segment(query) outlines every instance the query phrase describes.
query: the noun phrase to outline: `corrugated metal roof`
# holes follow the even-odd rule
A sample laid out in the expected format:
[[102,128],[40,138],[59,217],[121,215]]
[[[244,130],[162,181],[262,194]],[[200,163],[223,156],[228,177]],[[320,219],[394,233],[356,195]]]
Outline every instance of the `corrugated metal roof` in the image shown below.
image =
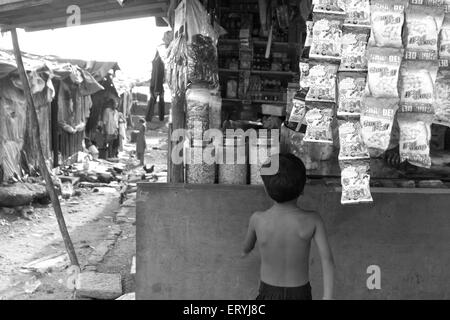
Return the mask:
[[29,31],[58,28],[70,26],[74,20],[70,18],[78,11],[73,11],[74,6],[78,6],[80,14],[79,17],[80,24],[87,24],[112,21],[155,16],[158,17],[165,17],[167,12],[168,4],[168,0],[79,0],[0,0],[0,25],[3,29],[7,29],[11,27],[19,27]]

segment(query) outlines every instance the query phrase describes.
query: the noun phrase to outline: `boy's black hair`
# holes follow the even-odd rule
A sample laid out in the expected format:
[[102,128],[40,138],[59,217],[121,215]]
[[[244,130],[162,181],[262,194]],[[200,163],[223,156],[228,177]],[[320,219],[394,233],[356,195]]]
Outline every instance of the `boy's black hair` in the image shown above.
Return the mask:
[[[303,192],[306,181],[306,169],[301,159],[292,154],[281,154],[279,155],[273,155],[279,157],[279,168],[277,173],[273,175],[260,175],[263,181],[268,194],[275,202],[282,203],[297,199]],[[266,168],[270,167],[270,163],[266,163],[262,166]]]

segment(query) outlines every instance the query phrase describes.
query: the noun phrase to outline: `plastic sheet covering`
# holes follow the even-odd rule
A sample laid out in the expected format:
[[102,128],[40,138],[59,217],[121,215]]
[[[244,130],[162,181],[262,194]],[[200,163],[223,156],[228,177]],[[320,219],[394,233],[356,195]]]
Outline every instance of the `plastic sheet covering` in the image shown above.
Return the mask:
[[13,177],[14,173],[20,175],[20,150],[22,149],[24,142],[24,135],[26,119],[26,104],[19,91],[8,78],[5,78],[0,81],[1,92],[0,90],[0,164],[3,168],[4,172],[4,179],[7,180],[12,177]]
[[[17,77],[8,77],[0,80],[0,164],[3,168],[4,172],[4,179],[7,180],[17,174],[20,178],[21,174],[20,166],[21,160],[21,151],[25,151],[29,164],[36,167],[38,162],[36,144],[32,135],[30,128],[27,124],[27,118],[26,109],[27,105],[25,97],[22,90],[22,85]],[[29,76],[33,94],[33,99],[37,114],[40,127],[41,146],[45,157],[50,158],[50,102],[54,94],[54,89],[52,85],[48,86],[49,82],[49,77],[46,81],[37,73],[33,72]]]

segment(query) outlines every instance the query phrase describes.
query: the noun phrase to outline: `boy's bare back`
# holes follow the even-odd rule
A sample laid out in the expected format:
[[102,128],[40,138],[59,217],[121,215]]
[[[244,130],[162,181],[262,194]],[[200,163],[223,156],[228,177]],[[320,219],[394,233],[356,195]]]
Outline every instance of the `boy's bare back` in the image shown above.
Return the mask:
[[243,256],[249,254],[258,242],[261,259],[261,284],[258,299],[290,299],[311,300],[311,287],[309,283],[309,256],[311,245],[311,238],[316,243],[322,266],[324,287],[323,298],[329,299],[333,298],[334,282],[334,263],[330,247],[327,238],[323,221],[319,214],[302,210],[297,206],[298,200],[304,189],[306,181],[306,169],[302,161],[293,154],[280,154],[271,157],[278,157],[279,166],[278,173],[271,175],[261,175],[267,193],[275,203],[271,208],[263,212],[256,212],[251,216],[246,236],[244,241]]
[[314,235],[319,218],[314,212],[305,212],[294,206],[287,208],[280,208],[276,205],[266,211],[262,212],[256,212],[251,219],[253,220],[257,241],[261,256],[261,280],[266,283],[276,286],[287,287],[301,286],[309,282],[309,256],[311,244],[311,240]]

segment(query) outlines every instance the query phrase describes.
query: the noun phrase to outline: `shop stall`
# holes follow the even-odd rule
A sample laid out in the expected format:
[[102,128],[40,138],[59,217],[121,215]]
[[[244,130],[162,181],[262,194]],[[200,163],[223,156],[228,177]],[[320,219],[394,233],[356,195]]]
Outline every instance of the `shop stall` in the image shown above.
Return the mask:
[[[337,264],[337,298],[419,298],[448,297],[450,289],[446,284],[449,274],[444,262],[450,259],[448,248],[450,191],[450,121],[448,33],[448,1],[369,0],[365,1],[229,1],[206,8],[198,1],[182,1],[175,11],[174,35],[166,64],[169,84],[174,95],[172,111],[172,129],[188,129],[188,138],[172,133],[172,145],[169,154],[171,184],[138,185],[138,282],[142,284],[137,293],[138,298],[254,298],[258,272],[256,260],[242,261],[238,257],[250,214],[270,206],[259,177],[260,166],[272,154],[289,151],[302,159],[306,166],[309,179],[306,194],[300,198],[300,207],[317,210],[325,218]],[[366,282],[370,265],[378,266],[386,279],[380,290],[369,290]],[[321,297],[320,262],[314,255],[311,259],[311,277],[316,297]],[[206,161],[210,154],[217,161],[217,155],[231,154],[231,162],[221,163]],[[227,135],[227,129],[234,129],[235,137]],[[256,137],[248,133],[250,128],[256,130]]]

